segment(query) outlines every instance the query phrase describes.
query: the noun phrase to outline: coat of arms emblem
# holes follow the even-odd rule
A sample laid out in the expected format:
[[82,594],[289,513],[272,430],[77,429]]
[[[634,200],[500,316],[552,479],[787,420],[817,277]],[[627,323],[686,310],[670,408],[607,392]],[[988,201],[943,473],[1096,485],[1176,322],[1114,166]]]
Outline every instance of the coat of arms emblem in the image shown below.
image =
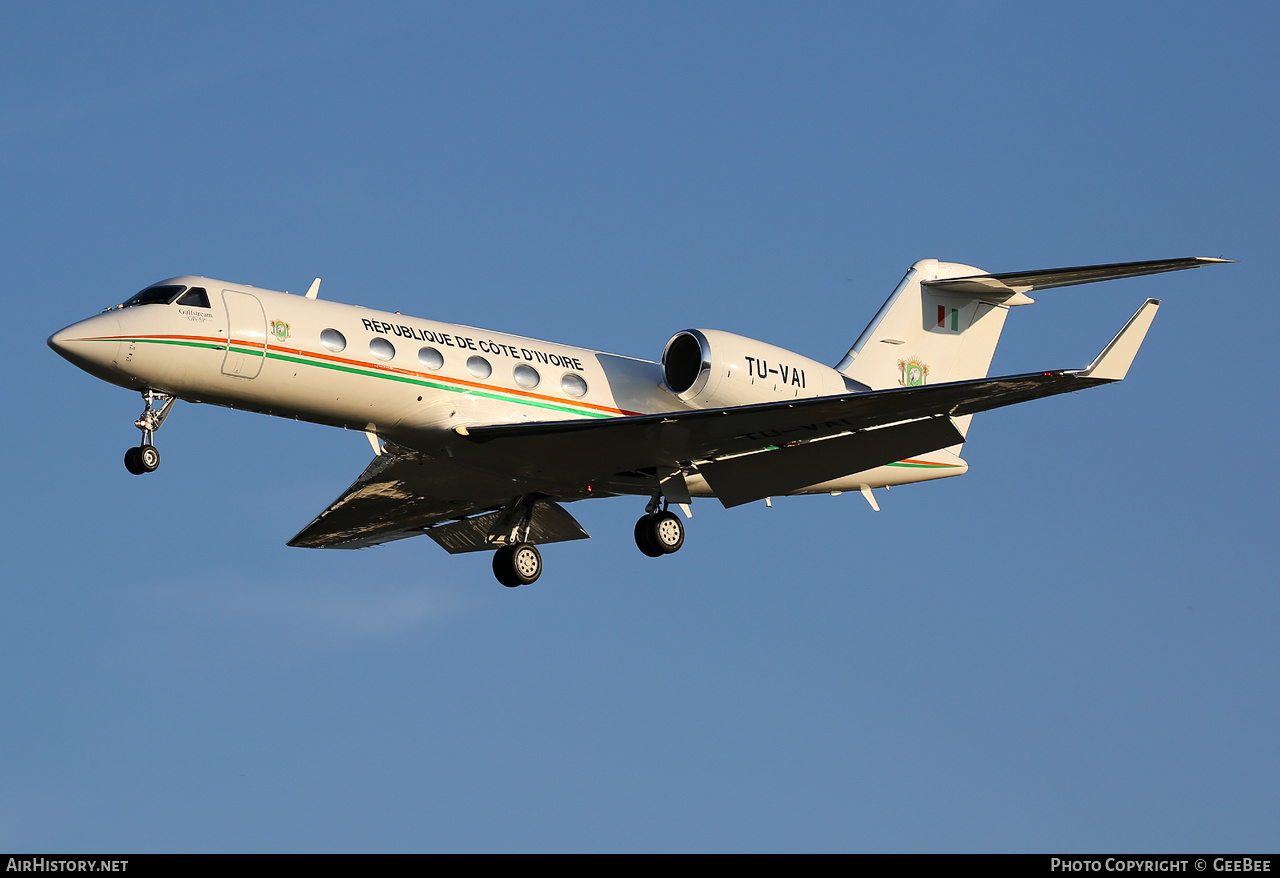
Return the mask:
[[279,321],[272,321],[270,325],[271,332],[281,343],[289,337],[289,324]]
[[906,387],[924,386],[930,368],[917,358],[913,357],[908,359],[899,359],[898,364],[900,371],[899,385]]

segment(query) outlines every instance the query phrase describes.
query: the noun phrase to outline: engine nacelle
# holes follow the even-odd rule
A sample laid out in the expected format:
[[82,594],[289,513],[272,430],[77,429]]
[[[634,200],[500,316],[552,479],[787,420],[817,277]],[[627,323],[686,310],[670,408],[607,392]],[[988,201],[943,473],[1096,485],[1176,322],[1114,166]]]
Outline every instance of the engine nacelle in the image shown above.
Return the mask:
[[832,368],[787,350],[752,339],[721,331],[690,329],[677,333],[666,345],[661,360],[663,381],[666,389],[687,405],[694,408],[732,406],[844,393],[848,387],[843,376]]

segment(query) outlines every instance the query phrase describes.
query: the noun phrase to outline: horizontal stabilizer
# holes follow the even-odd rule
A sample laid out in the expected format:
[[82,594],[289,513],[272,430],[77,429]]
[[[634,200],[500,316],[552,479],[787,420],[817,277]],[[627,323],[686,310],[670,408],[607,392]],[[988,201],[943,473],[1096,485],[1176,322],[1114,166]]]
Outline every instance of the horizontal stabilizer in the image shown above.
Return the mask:
[[939,292],[952,292],[980,296],[1008,296],[1044,289],[1195,268],[1208,264],[1227,263],[1234,260],[1203,257],[1184,258],[1098,265],[979,275],[925,281],[922,285]]

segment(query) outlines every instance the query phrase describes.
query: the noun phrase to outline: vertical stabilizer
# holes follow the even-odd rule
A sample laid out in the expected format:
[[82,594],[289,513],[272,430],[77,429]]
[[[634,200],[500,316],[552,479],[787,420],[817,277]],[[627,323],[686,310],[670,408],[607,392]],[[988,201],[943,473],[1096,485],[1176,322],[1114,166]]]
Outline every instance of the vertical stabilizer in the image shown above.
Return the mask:
[[929,259],[915,263],[836,369],[845,376],[874,390],[975,379],[986,377],[1010,305],[1034,301],[1010,288],[989,289],[974,285],[955,287],[932,287],[930,282],[986,274],[972,266]]

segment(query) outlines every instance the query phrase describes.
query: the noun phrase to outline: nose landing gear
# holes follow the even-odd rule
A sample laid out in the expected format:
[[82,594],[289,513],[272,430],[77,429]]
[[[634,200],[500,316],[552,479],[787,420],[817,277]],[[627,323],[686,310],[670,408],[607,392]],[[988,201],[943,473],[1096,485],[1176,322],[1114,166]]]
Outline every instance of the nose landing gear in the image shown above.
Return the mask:
[[144,445],[127,449],[124,458],[125,467],[132,474],[139,475],[155,471],[159,467],[160,457],[158,450],[149,443]]
[[140,446],[128,448],[124,457],[125,468],[132,474],[139,475],[155,471],[160,463],[160,454],[153,444],[153,435],[162,425],[177,398],[171,395],[146,389],[142,394],[145,405],[144,411],[135,422],[135,426],[143,433]]

